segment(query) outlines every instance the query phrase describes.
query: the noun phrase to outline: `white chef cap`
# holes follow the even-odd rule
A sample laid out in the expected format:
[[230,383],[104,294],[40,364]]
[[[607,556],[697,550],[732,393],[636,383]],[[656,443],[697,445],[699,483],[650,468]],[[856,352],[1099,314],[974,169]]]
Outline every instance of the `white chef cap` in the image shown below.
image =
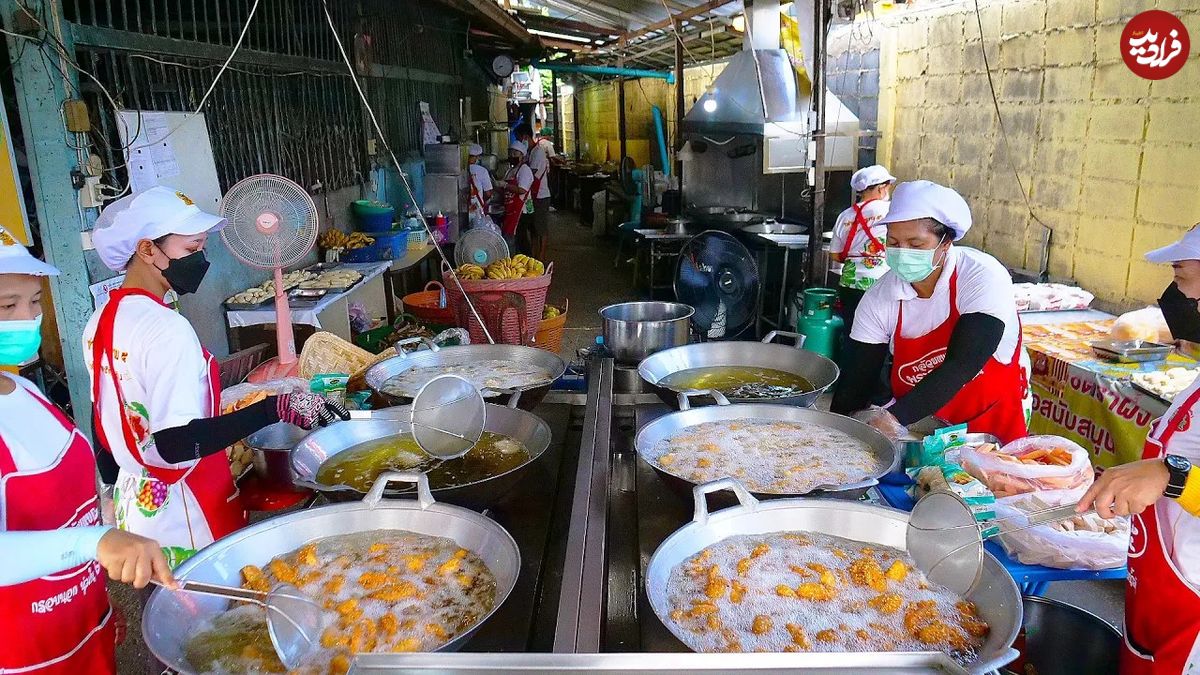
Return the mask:
[[896,178],[890,174],[886,168],[881,165],[872,165],[858,170],[853,173],[850,182],[852,189],[856,192],[862,192],[868,188],[878,184],[895,182]]
[[944,225],[953,232],[953,241],[961,240],[969,230],[972,224],[972,218],[968,204],[955,190],[926,180],[918,180],[898,184],[892,195],[888,212],[879,222],[885,224],[927,218],[931,218]]
[[153,240],[168,234],[188,236],[218,231],[227,224],[226,219],[202,211],[186,194],[167,187],[155,186],[144,191],[119,199],[102,210],[93,231],[92,240],[103,263],[114,271],[124,270],[139,241],[146,239]]

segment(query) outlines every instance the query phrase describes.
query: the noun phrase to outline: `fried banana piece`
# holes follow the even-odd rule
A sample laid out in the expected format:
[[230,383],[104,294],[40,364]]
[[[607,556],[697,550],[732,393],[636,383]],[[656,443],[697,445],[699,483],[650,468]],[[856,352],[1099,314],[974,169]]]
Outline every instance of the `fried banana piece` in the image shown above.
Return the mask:
[[907,566],[901,560],[894,560],[885,573],[885,577],[890,580],[899,583],[904,581],[907,577],[909,570]]
[[807,582],[796,587],[795,592],[796,597],[807,600],[821,602],[827,602],[837,597],[838,592],[835,586],[822,583],[817,583]]
[[895,593],[884,593],[868,601],[869,605],[878,611],[883,614],[892,614],[899,611],[903,603],[902,597]]
[[314,542],[305,545],[298,550],[296,556],[297,564],[305,566],[315,566],[318,564],[317,549],[317,544]]
[[887,587],[887,582],[882,569],[877,561],[871,557],[858,558],[849,565],[850,580],[856,585],[869,587],[882,593]]
[[793,644],[803,650],[809,650],[813,647],[808,637],[802,627],[788,622],[785,627],[792,639]]
[[292,584],[296,584],[299,578],[298,570],[291,564],[281,559],[277,558],[268,563],[268,569],[276,578],[282,582]]
[[751,630],[756,635],[762,635],[772,630],[773,626],[773,622],[770,616],[760,614],[755,617],[752,623]]
[[940,620],[934,619],[919,628],[913,636],[923,643],[931,645],[948,644],[956,648],[961,648],[967,644],[966,638],[959,630]]
[[246,565],[241,570],[243,581],[242,587],[246,589],[262,592],[269,592],[271,589],[271,584],[269,579],[261,568],[254,565]]

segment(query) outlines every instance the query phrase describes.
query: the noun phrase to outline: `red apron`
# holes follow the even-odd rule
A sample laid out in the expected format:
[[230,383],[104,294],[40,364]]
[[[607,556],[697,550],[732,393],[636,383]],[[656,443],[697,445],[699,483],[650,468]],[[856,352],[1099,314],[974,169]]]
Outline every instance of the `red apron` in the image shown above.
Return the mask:
[[[0,673],[27,673],[74,675],[115,672],[115,633],[103,570],[94,560],[62,572],[12,586],[0,586],[0,636]],[[51,530],[68,527],[100,525],[101,517],[95,486],[95,464],[88,441],[61,412],[39,394],[30,391],[71,434],[67,446],[54,463],[42,470],[18,473],[9,448],[0,437],[0,497],[5,521],[2,529],[10,531]]]
[[[969,431],[994,434],[1005,444],[1028,434],[1022,401],[1028,384],[1018,357],[1022,348],[1022,339],[1020,335],[1010,364],[1004,364],[990,356],[979,374],[966,384],[936,415],[952,424],[967,423]],[[952,274],[949,284],[949,316],[943,323],[925,335],[913,338],[902,338],[902,327],[904,303],[900,302],[894,338],[891,384],[894,397],[900,398],[911,392],[916,385],[944,361],[952,332],[960,316],[957,306],[957,268]]]
[[[511,237],[515,236],[521,215],[523,215],[524,207],[526,202],[538,187],[539,181],[535,178],[530,191],[522,195],[513,188],[505,192],[505,213],[502,225],[502,233],[506,236]],[[517,177],[521,165],[517,165],[517,169],[511,178],[505,181],[514,188],[517,186]]]
[[[1182,672],[1187,664],[1200,631],[1200,594],[1184,580],[1172,561],[1163,540],[1156,505],[1152,504],[1141,513],[1132,517],[1125,608],[1125,647],[1122,652],[1120,671],[1123,675],[1176,675]],[[1145,442],[1142,459],[1161,459],[1166,453],[1165,449],[1174,433],[1186,429],[1194,420],[1193,410],[1200,400],[1200,389],[1196,389],[1169,420],[1161,420]],[[1162,435],[1156,439],[1154,434],[1160,431]]]
[[[112,380],[120,413],[123,446],[153,479],[169,484],[183,480],[198,502],[214,539],[218,539],[247,525],[247,519],[236,490],[226,455],[220,452],[203,458],[188,469],[175,469],[151,465],[143,460],[135,433],[126,412],[126,403],[114,365],[113,334],[118,307],[124,298],[134,295],[146,296],[165,306],[160,299],[143,290],[121,288],[110,293],[109,300],[102,310],[97,326],[92,351],[92,375],[93,413],[97,436],[103,446],[111,452],[114,446],[106,436],[101,420],[100,406],[100,379],[106,367]],[[210,390],[209,416],[218,415],[220,403],[220,379],[218,365],[210,353],[201,348],[209,368],[208,379]]]
[[870,251],[877,253],[885,252],[885,246],[874,235],[864,213],[865,206],[879,199],[875,198],[850,207],[855,211],[855,217],[850,227],[841,255],[843,259],[848,258],[857,231],[861,229],[871,242]]

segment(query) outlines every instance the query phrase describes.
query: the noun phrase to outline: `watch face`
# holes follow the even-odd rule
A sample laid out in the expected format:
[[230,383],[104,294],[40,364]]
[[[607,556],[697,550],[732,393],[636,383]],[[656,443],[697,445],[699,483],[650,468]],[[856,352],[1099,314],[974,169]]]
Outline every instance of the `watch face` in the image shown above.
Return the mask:
[[1165,462],[1169,469],[1180,472],[1186,472],[1190,470],[1191,464],[1186,458],[1176,455],[1167,455],[1165,458]]

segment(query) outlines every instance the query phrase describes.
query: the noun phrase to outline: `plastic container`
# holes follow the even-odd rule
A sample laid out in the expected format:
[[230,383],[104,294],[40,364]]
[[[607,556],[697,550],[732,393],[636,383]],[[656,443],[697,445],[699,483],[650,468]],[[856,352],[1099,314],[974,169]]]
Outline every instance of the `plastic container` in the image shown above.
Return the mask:
[[356,200],[352,205],[352,210],[360,230],[368,233],[386,232],[392,229],[395,212],[394,208],[383,202],[368,200]]
[[844,325],[844,320],[833,312],[838,296],[836,289],[822,288],[804,290],[804,307],[797,322],[797,332],[805,336],[803,348],[831,359],[835,359]]
[[375,243],[364,248],[343,250],[340,255],[340,261],[354,263],[371,262],[401,258],[406,255],[408,248],[408,232],[401,231],[388,233],[372,233]]

